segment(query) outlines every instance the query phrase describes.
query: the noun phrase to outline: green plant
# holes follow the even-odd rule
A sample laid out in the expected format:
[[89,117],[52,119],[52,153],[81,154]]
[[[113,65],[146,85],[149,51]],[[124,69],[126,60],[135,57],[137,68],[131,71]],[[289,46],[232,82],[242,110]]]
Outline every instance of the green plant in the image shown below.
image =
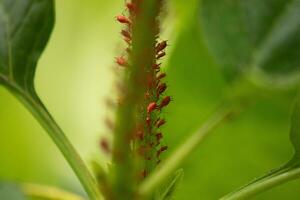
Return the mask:
[[[295,98],[299,83],[300,41],[299,37],[300,25],[300,1],[267,0],[253,1],[231,0],[203,0],[201,6],[201,21],[207,43],[216,60],[222,68],[228,83],[226,94],[222,103],[208,120],[167,158],[161,160],[160,155],[168,148],[160,142],[164,138],[159,128],[167,122],[162,117],[162,111],[173,98],[164,94],[167,87],[163,80],[166,75],[162,70],[160,60],[165,55],[166,41],[160,39],[160,17],[166,1],[162,0],[134,0],[126,2],[125,14],[117,16],[117,20],[123,25],[121,35],[128,44],[122,56],[116,58],[116,62],[123,71],[116,84],[119,95],[114,123],[110,124],[114,137],[112,146],[105,138],[99,141],[103,151],[112,156],[112,164],[105,170],[101,164],[94,162],[94,173],[89,170],[59,126],[52,117],[35,91],[34,78],[37,62],[47,43],[54,25],[54,2],[50,0],[0,0],[0,83],[18,99],[35,117],[48,133],[71,166],[88,195],[90,199],[171,199],[183,174],[180,167],[195,148],[222,123],[236,119],[241,112],[262,99],[286,92],[292,93],[290,98]],[[299,103],[297,99],[293,113],[290,137],[296,153],[291,160],[281,167],[270,172],[238,190],[221,199],[245,199],[278,185],[299,177]],[[21,190],[13,196],[4,196],[4,198],[23,199],[25,195],[50,199],[81,199],[81,197],[56,189],[35,185],[21,185]],[[9,195],[11,188],[19,187],[5,185],[4,195]]]

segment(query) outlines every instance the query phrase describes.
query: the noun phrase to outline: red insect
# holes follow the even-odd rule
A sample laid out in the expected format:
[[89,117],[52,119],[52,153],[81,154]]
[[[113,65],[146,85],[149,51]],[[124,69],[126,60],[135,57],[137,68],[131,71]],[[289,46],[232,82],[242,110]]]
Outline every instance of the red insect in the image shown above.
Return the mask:
[[155,69],[160,69],[160,67],[161,63],[157,64],[155,64],[152,66],[154,70]]
[[125,58],[123,57],[116,57],[116,63],[119,65],[124,67],[127,66],[127,62]]
[[126,30],[122,30],[121,33],[125,38],[127,38],[131,39],[131,34]]
[[158,59],[159,59],[165,56],[167,54],[164,52],[159,53],[156,57]]
[[158,121],[157,120],[156,127],[159,128],[167,122],[163,119],[162,119]]
[[158,145],[163,137],[162,133],[158,133],[154,136],[156,136],[157,144]]
[[110,149],[108,141],[106,139],[102,138],[100,141],[100,146],[102,150],[106,153],[110,153]]
[[151,102],[148,106],[147,108],[147,112],[150,113],[154,111],[157,107],[157,104],[155,102]]
[[126,3],[126,6],[130,12],[134,12],[135,10],[135,5],[132,3],[128,3],[130,2]]
[[160,107],[159,105],[159,109],[161,109],[169,104],[171,100],[171,97],[170,96],[166,96],[166,98],[165,96],[161,102]]
[[161,154],[162,153],[168,149],[168,146],[162,146],[157,152],[157,156],[158,158]]
[[158,85],[157,90],[157,95],[159,95],[163,93],[167,88],[167,85],[164,83],[162,83]]
[[159,52],[164,50],[167,46],[167,41],[163,41],[159,43],[158,43],[156,47],[156,52],[159,53]]
[[124,41],[129,45],[131,45],[131,39],[126,37],[125,36]]
[[166,74],[164,73],[162,73],[157,76],[157,80],[161,80],[162,78],[166,77]]
[[115,18],[121,23],[126,24],[131,24],[130,20],[125,16],[123,15],[119,15]]

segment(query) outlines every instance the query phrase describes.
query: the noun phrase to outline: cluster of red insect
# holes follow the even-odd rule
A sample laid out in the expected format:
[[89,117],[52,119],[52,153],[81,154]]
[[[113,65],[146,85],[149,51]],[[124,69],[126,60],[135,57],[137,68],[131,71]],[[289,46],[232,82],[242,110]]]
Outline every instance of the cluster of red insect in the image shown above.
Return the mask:
[[[147,71],[148,81],[145,92],[145,100],[142,107],[143,107],[139,114],[142,118],[142,124],[138,124],[135,133],[134,141],[137,145],[135,150],[137,154],[143,157],[146,162],[154,163],[156,166],[160,161],[160,155],[169,148],[161,144],[163,135],[159,129],[167,122],[159,117],[163,108],[165,108],[171,101],[171,96],[165,96],[164,94],[167,88],[167,84],[161,81],[166,77],[166,74],[161,71],[161,63],[158,61],[166,55],[165,50],[167,46],[167,41],[159,41],[158,33],[155,33],[156,37],[156,42],[153,48],[154,53],[153,62]],[[137,12],[134,0],[126,3],[126,11],[129,15],[120,15],[116,17],[117,21],[123,25],[121,33],[122,36],[127,45],[126,52],[126,56],[116,57],[116,63],[121,67],[130,69],[130,63],[128,58],[132,49],[132,28],[134,25],[135,16]],[[142,172],[142,178],[146,177],[152,169],[145,167]],[[158,18],[157,20],[157,28],[159,25]]]

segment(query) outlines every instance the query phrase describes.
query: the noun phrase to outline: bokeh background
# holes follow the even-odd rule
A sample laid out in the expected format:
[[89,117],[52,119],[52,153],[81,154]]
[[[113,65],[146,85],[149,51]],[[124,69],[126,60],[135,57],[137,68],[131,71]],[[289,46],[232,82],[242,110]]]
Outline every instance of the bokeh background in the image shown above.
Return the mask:
[[[121,27],[113,18],[123,10],[124,0],[56,0],[56,25],[48,46],[39,63],[36,78],[37,91],[54,117],[61,126],[87,163],[94,159],[105,163],[108,158],[100,152],[98,141],[101,136],[107,134],[104,121],[110,110],[105,107],[105,98],[112,95],[114,78],[113,76],[114,58],[122,50],[122,42],[119,34]],[[259,102],[243,113],[238,119],[219,128],[191,155],[183,166],[185,176],[175,196],[175,200],[191,200],[195,199],[214,200],[244,184],[269,170],[282,164],[292,156],[292,150],[288,136],[292,99],[287,96],[277,95]],[[223,99],[226,84],[219,69],[207,49],[199,20],[200,0],[169,0],[162,39],[168,39],[171,46],[167,52],[168,55],[164,62],[168,77],[169,88],[168,93],[175,99],[165,112],[168,123],[164,128],[165,142],[170,148],[165,157],[205,121]],[[19,182],[31,182],[59,186],[77,193],[84,194],[78,181],[62,156],[45,132],[28,112],[4,88],[0,88],[0,179]],[[256,197],[257,200],[298,200],[300,195],[300,181],[293,181]]]

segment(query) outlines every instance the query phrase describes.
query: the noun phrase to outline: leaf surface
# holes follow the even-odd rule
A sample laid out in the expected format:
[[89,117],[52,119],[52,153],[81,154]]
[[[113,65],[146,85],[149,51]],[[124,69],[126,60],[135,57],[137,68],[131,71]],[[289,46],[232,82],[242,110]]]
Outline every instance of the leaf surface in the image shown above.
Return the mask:
[[38,60],[40,57],[48,41],[54,24],[54,4],[52,0],[0,0],[0,78],[1,83],[9,87],[15,87],[37,99],[34,88],[34,77]]
[[20,188],[16,185],[11,183],[8,183],[0,182],[0,199],[7,200],[25,200],[27,199]]
[[207,42],[210,49],[216,59],[223,69],[228,79],[232,80],[243,74],[255,82],[272,86],[290,86],[300,81],[300,0],[253,0],[249,1],[245,0],[203,0],[201,18]]

